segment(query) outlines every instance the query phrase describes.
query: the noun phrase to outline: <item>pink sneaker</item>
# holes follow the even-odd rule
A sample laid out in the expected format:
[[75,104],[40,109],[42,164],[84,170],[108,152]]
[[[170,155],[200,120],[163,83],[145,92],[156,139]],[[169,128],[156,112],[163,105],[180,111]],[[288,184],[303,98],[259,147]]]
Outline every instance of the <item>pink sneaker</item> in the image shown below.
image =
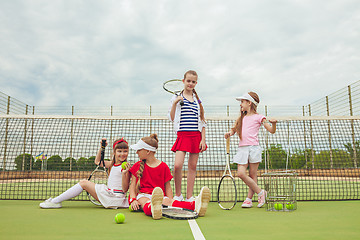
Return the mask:
[[254,205],[252,205],[252,201],[246,200],[245,200],[241,206],[243,208],[250,208]]
[[257,207],[260,208],[265,204],[266,200],[267,192],[264,190],[262,190],[258,195],[258,203]]

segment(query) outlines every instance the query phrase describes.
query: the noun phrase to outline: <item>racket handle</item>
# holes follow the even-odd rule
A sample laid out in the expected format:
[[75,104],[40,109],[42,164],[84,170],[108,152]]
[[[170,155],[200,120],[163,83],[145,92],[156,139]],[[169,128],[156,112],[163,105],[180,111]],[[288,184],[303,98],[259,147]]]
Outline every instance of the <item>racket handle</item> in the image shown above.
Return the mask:
[[101,145],[101,156],[99,165],[100,167],[101,163],[103,163],[103,167],[105,167],[104,159],[105,149],[106,144],[106,140],[102,140]]
[[230,138],[229,136],[226,140],[226,150],[227,154],[230,154]]
[[183,106],[184,105],[184,101],[182,100],[180,100],[180,105]]

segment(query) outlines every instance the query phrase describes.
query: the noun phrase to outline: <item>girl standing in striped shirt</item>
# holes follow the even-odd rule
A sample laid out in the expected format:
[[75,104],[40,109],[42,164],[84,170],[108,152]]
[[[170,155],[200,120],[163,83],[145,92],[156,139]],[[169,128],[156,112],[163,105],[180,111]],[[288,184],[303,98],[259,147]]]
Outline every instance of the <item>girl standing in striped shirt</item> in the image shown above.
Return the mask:
[[[174,200],[184,201],[181,191],[182,175],[182,170],[185,158],[186,152],[189,153],[188,165],[187,184],[186,201],[193,201],[193,191],[196,174],[196,169],[199,156],[199,153],[205,151],[207,148],[205,136],[205,131],[206,123],[204,115],[204,110],[201,102],[195,90],[195,87],[197,83],[198,76],[196,72],[191,69],[184,74],[183,84],[184,82],[184,88],[179,97],[174,95],[171,101],[168,117],[174,124],[174,129],[177,134],[177,138],[171,150],[175,153],[175,157],[174,172],[173,172],[175,184],[175,193]],[[179,104],[182,99],[183,105]]]

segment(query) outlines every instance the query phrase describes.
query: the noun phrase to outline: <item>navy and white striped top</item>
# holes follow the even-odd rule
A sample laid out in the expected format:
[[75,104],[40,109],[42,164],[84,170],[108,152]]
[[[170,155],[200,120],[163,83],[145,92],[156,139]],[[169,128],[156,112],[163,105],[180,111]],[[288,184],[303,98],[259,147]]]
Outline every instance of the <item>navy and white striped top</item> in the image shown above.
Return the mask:
[[198,131],[198,123],[199,111],[196,102],[191,102],[185,98],[184,99],[184,104],[181,108],[180,120],[180,124],[179,131]]

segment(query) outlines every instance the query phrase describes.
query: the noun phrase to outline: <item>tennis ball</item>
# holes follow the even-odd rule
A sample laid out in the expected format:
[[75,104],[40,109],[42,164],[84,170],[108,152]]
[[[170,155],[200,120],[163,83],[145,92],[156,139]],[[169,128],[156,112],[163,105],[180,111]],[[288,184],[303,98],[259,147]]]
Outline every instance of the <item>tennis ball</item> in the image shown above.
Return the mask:
[[286,208],[289,210],[293,210],[294,208],[294,204],[293,204],[289,202],[286,204]]
[[129,209],[132,213],[134,210],[133,211],[130,204]]
[[275,210],[282,210],[283,208],[283,204],[279,203],[275,203],[274,206]]
[[125,215],[122,213],[118,213],[117,215],[116,213],[115,220],[115,221],[117,224],[122,223],[125,221]]
[[126,168],[127,162],[125,160],[121,165],[122,169],[125,170]]

